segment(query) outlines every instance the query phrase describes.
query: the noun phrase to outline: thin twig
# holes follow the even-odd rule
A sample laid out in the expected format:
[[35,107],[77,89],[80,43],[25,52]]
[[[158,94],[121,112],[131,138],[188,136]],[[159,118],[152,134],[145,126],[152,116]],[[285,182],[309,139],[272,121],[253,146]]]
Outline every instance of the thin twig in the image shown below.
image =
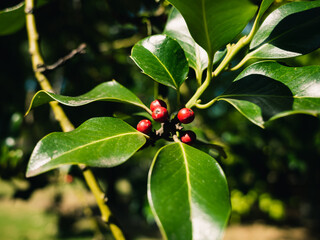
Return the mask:
[[67,55],[59,59],[58,61],[51,65],[42,65],[37,67],[37,71],[41,72],[50,71],[55,69],[61,66],[66,63],[66,62],[74,57],[79,54],[84,54],[85,52],[86,45],[87,44],[83,43],[79,45],[79,47],[73,50]]

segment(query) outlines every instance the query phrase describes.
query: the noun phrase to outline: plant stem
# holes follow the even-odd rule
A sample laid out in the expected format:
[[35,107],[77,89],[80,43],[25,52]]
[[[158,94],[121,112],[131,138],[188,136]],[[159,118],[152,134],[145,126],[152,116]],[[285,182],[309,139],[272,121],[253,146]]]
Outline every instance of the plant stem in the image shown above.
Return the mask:
[[[257,31],[259,22],[263,14],[259,14],[260,12],[259,10],[258,16],[257,16],[255,20],[252,28],[248,36],[244,39],[243,46],[244,46],[250,43],[253,38],[253,37],[256,32]],[[249,53],[234,67],[229,70],[233,71],[238,70],[240,68],[251,58],[251,53]]]
[[[40,53],[39,45],[38,40],[38,34],[36,26],[35,18],[33,14],[34,8],[34,0],[25,0],[26,26],[27,30],[29,45],[29,52],[31,56],[32,63],[34,74],[42,89],[48,91],[53,92],[52,86],[44,74],[39,71],[40,67],[45,65],[42,57]],[[95,197],[102,216],[103,221],[104,221],[108,224],[113,235],[116,240],[125,240],[124,236],[120,228],[114,223],[110,221],[111,212],[108,206],[104,201],[105,195],[99,186],[97,181],[95,177],[90,169],[83,165],[78,165],[83,171],[84,178]],[[59,104],[56,102],[50,102],[50,105],[54,113],[55,118],[59,123],[61,127],[64,132],[72,131],[74,127]]]
[[196,73],[196,79],[199,87],[200,85],[201,87],[202,81],[202,75],[203,71],[199,70],[198,70],[194,72]]
[[191,108],[196,105],[199,98],[202,94],[207,88],[210,84],[211,80],[213,77],[217,77],[222,71],[226,69],[231,61],[234,57],[244,46],[248,44],[247,36],[244,36],[235,44],[230,45],[229,43],[227,46],[227,53],[225,57],[212,74],[212,58],[209,58],[209,61],[207,71],[207,75],[206,79],[203,83],[197,90],[193,96],[188,102],[186,105],[187,108]]
[[[248,36],[244,36],[235,44],[230,45],[229,43],[227,46],[227,53],[223,60],[215,70],[212,74],[212,77],[217,77],[229,64],[234,57],[242,48],[250,43],[254,35],[257,30],[259,22],[262,16],[262,14],[258,14],[256,18],[252,28]],[[210,106],[218,100],[215,99],[211,100],[209,103],[205,104],[200,104],[198,101],[199,98],[209,85],[211,81],[211,78],[208,78],[209,70],[211,71],[210,66],[212,69],[212,56],[209,60],[207,75],[207,77],[205,81],[198,89],[194,95],[188,102],[185,106],[189,108],[195,106],[199,108],[206,108]],[[246,61],[250,59],[251,55],[249,54],[244,57],[236,66],[229,70],[234,71],[238,69],[243,66],[246,62]],[[198,82],[199,84],[199,80],[197,77]]]
[[201,109],[205,109],[209,107],[215,103],[215,102],[219,100],[216,98],[215,98],[213,99],[209,102],[205,104],[200,104],[200,102],[198,102],[194,105],[198,108]]
[[209,59],[207,71],[207,75],[205,81],[203,83],[197,90],[193,96],[187,103],[185,106],[188,108],[192,108],[196,103],[198,99],[206,89],[209,85],[211,81],[212,77],[213,59],[213,57],[210,57]]
[[100,186],[99,186],[95,177],[93,173],[90,169],[86,168],[83,171],[83,175],[90,189],[94,195],[99,208],[102,216],[102,220],[108,225],[113,235],[116,240],[125,240],[125,238],[120,228],[117,224],[113,222],[111,218],[112,214],[109,208],[106,203],[106,199],[105,195],[101,190]]
[[157,99],[159,94],[159,83],[155,81],[154,82],[154,99]]

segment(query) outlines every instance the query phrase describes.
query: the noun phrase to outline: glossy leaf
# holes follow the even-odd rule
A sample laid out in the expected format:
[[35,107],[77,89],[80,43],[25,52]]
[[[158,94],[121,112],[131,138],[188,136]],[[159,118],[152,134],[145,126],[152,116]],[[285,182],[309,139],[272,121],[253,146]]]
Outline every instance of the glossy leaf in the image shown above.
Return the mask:
[[250,49],[253,50],[246,58],[258,58],[273,59],[294,57],[312,52],[320,47],[320,32],[319,28],[320,22],[320,1],[310,1],[306,2],[295,2],[284,5],[272,12],[265,20],[255,35],[250,45]]
[[173,88],[178,89],[185,80],[189,71],[188,62],[186,58],[183,50],[178,42],[169,37],[165,35],[153,35],[155,36],[148,37],[140,41],[133,47],[131,56],[134,61],[145,74],[149,76],[156,81],[160,83]]
[[145,136],[126,123],[119,119],[113,118],[105,117],[103,118],[94,118],[87,121],[73,131],[64,133],[60,132],[52,133],[48,135],[38,142],[31,156],[27,169],[26,177],[31,177],[61,166],[65,164],[83,164],[94,167],[113,167],[121,164],[131,157],[137,150],[143,146],[146,141]]
[[256,18],[258,19],[258,23],[259,22],[263,15],[275,0],[263,0],[260,5],[258,13]]
[[19,30],[24,26],[25,22],[25,18],[24,7],[25,7],[24,2],[21,2],[21,3],[11,8],[8,8],[0,11],[0,35],[8,35],[14,33]]
[[64,96],[52,93],[42,90],[36,93],[31,102],[29,109],[26,114],[33,108],[52,101],[57,101],[64,105],[76,107],[77,106],[81,106],[92,102],[99,101],[106,101],[119,102],[131,104],[140,107],[144,109],[148,112],[150,112],[149,108],[143,104],[139,98],[129,90],[114,80],[112,81],[106,82],[99,85],[90,91],[82,95],[75,97]]
[[249,0],[193,0],[168,0],[179,10],[186,22],[189,30],[192,36],[198,44],[206,50],[210,57],[218,50],[224,47],[236,37],[244,28],[254,15],[258,7]]
[[[206,51],[194,41],[189,31],[186,23],[182,16],[176,8],[172,7],[172,9],[168,17],[168,20],[164,32],[164,34],[168,35],[179,43],[185,52],[185,55],[189,63],[189,66],[195,70],[197,76],[201,76],[203,70],[207,68],[208,64],[208,55]],[[217,63],[226,54],[226,50],[222,50],[224,51],[219,51],[215,54],[213,64]]]
[[254,64],[245,69],[235,80],[230,87],[219,99],[227,101],[231,104],[246,117],[254,123],[262,127],[264,126],[265,122],[285,116],[300,113],[315,115],[320,114],[320,66],[292,67],[288,67],[272,61],[267,61]]
[[247,36],[251,38],[250,42],[251,41],[260,24],[260,22],[265,13],[274,1],[275,0],[262,0],[261,4],[260,5],[259,10],[254,23],[253,25],[253,29],[251,29],[250,36]]
[[188,240],[197,239],[220,239],[229,218],[230,210],[229,194],[226,179],[222,170],[216,161],[209,155],[197,149],[182,143],[174,143],[161,148],[156,155],[151,166],[148,179],[148,199],[153,212],[164,239]]
[[179,43],[185,52],[186,57],[189,63],[190,68],[191,66],[199,75],[208,65],[208,55],[205,50],[196,43],[190,34],[187,26],[185,21],[182,16],[177,9],[173,7],[168,17],[167,23],[165,27],[164,33],[179,42]]

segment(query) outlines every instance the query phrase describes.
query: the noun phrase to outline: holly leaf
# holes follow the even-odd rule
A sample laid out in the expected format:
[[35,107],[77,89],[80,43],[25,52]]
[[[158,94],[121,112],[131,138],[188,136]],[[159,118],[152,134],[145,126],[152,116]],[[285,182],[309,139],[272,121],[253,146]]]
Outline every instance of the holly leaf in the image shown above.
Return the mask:
[[154,159],[149,172],[148,183],[148,197],[150,205],[164,239],[188,240],[195,239],[220,239],[223,231],[228,221],[231,209],[229,198],[229,193],[226,179],[222,170],[216,161],[209,155],[197,149],[182,143],[174,143],[164,147],[159,150]]
[[237,36],[244,28],[254,15],[258,7],[249,0],[214,0],[216,1],[208,0],[168,0],[179,10],[186,22],[189,30],[192,36],[198,44],[206,50],[210,58],[213,58],[214,53],[220,49],[223,48]]
[[28,164],[26,176],[31,177],[61,166],[67,164],[83,164],[94,167],[113,167],[121,164],[130,158],[137,150],[143,146],[146,141],[145,136],[123,121],[115,118],[103,117],[105,118],[93,118],[85,122],[76,129],[70,132],[58,132],[49,134],[39,141],[33,151]]
[[8,35],[16,32],[22,28],[24,26],[25,22],[25,18],[24,7],[25,7],[24,2],[21,2],[21,3],[13,7],[5,9],[0,11],[0,35]]
[[264,127],[265,122],[289,115],[301,113],[305,114],[316,115],[320,113],[320,66],[292,67],[288,67],[272,61],[267,61],[254,64],[245,69],[234,81],[226,92],[217,99],[227,101],[252,122],[261,127]]
[[256,19],[257,17],[257,21],[258,23],[261,19],[263,15],[268,9],[274,1],[275,0],[263,0],[259,8],[259,9]]
[[[25,25],[25,5],[23,0],[21,3],[15,6],[1,10],[0,11],[0,36],[3,35],[7,35],[12,34],[18,31],[24,27]],[[38,8],[48,3],[51,0],[38,0],[36,4],[36,8]]]
[[245,57],[248,59],[253,58],[276,59],[294,57],[312,52],[320,47],[320,33],[319,29],[320,21],[320,1],[309,1],[305,2],[295,2],[289,3],[280,7],[271,13],[264,21],[252,39],[250,46],[251,52]]
[[168,17],[167,23],[164,30],[164,34],[165,34],[176,40],[181,46],[185,52],[185,55],[189,63],[189,66],[194,69],[197,74],[201,74],[204,69],[208,67],[208,56],[205,50],[196,43],[190,34],[186,23],[182,16],[176,8],[172,7],[172,9]]
[[131,104],[139,107],[145,110],[150,113],[151,112],[149,108],[143,104],[139,98],[129,90],[114,80],[100,84],[90,91],[82,95],[75,97],[65,96],[56,94],[46,91],[42,90],[37,92],[34,96],[32,100],[29,108],[26,114],[27,115],[32,108],[45,104],[51,101],[57,101],[61,104],[74,107],[83,105],[88,104],[92,102],[99,101],[104,101],[119,102]]
[[[194,41],[189,31],[186,23],[179,11],[176,8],[172,7],[168,17],[167,23],[164,30],[164,34],[168,35],[175,40],[180,44],[184,51],[190,67],[194,69],[198,77],[202,75],[203,70],[207,68],[208,64],[208,55],[206,51]],[[215,55],[213,64],[217,63],[226,54],[226,50],[218,51]]]
[[165,35],[153,35],[142,40],[135,44],[132,50],[131,57],[133,60],[142,71],[144,73],[149,76],[156,81],[162,84],[173,88],[178,90],[181,85],[185,80],[189,71],[188,62],[186,58],[183,50],[178,42],[169,37]]

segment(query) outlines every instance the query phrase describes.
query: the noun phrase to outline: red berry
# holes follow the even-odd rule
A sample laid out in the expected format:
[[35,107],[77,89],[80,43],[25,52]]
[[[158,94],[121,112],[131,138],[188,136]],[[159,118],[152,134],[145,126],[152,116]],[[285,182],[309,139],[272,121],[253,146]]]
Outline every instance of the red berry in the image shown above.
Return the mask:
[[182,132],[181,137],[181,141],[184,143],[188,144],[192,144],[196,139],[196,135],[193,131],[190,130]]
[[180,122],[186,124],[191,123],[194,119],[195,118],[194,113],[190,108],[184,108],[179,111],[177,116]]
[[152,101],[150,105],[150,109],[152,112],[156,109],[154,108],[161,107],[167,108],[167,105],[166,104],[163,100],[158,99],[154,100],[153,103]]
[[152,128],[152,124],[149,120],[145,119],[143,120],[141,120],[137,125],[137,130],[143,133],[147,134],[151,132]]
[[158,107],[156,108],[155,108],[152,114],[152,117],[155,121],[160,122],[165,122],[168,118],[168,112],[166,108],[162,107]]

